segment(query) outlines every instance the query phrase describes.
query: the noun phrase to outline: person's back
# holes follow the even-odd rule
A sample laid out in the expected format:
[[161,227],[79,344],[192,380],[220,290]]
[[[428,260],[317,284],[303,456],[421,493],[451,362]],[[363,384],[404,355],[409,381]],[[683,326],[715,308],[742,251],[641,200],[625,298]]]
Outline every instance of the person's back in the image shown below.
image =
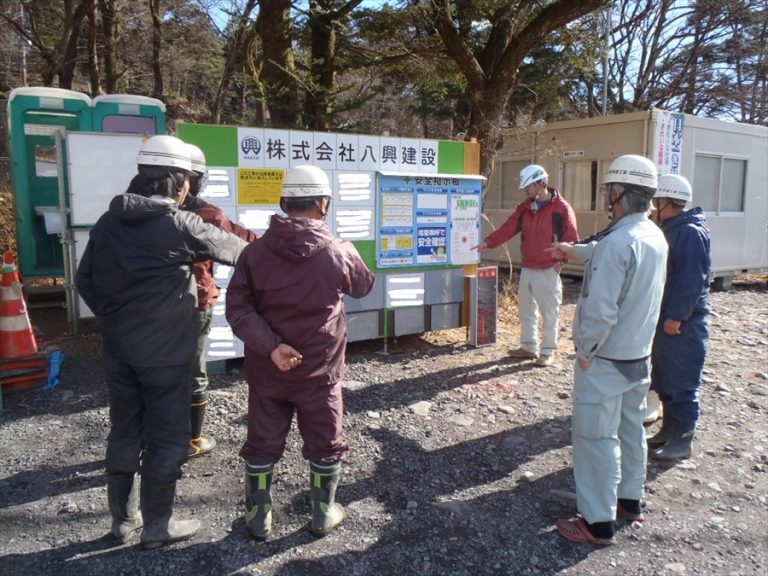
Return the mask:
[[[356,252],[350,243],[334,238],[321,220],[273,216],[270,228],[259,241],[248,248],[243,257],[248,268],[253,272],[247,280],[255,296],[253,304],[258,312],[281,340],[288,342],[302,353],[302,364],[290,372],[280,372],[264,353],[271,351],[278,341],[265,337],[246,359],[246,376],[260,380],[269,385],[281,385],[285,382],[318,383],[332,383],[340,377],[346,341],[346,321],[342,298],[344,293],[359,299],[371,289],[371,279],[368,270],[357,265],[349,255]],[[252,305],[237,298],[238,291],[231,289],[238,280],[233,278],[228,298],[228,308],[235,313],[241,305]]]
[[211,242],[219,242],[221,247],[216,257],[234,262],[243,246],[229,239],[225,242],[218,241],[229,236],[206,225],[194,214],[178,210],[178,205],[133,194],[124,194],[113,198],[108,212],[103,215],[92,229],[89,259],[99,265],[90,267],[90,287],[80,286],[80,290],[89,301],[104,333],[105,343],[120,358],[145,365],[173,365],[191,358],[194,341],[195,285],[190,263],[212,254]]
[[248,435],[240,454],[245,459],[246,523],[254,539],[265,540],[271,532],[272,520],[271,485],[274,465],[282,456],[294,414],[303,440],[302,455],[309,461],[311,478],[310,493],[313,507],[310,531],[317,536],[323,536],[338,526],[344,518],[344,508],[334,500],[342,464],[349,447],[343,433],[342,379],[347,331],[342,295],[360,298],[371,292],[375,278],[351,243],[334,238],[324,222],[330,208],[332,192],[327,175],[317,167],[306,165],[289,169],[281,187],[281,207],[288,217],[274,215],[265,236],[244,251],[228,287],[226,315],[234,333],[245,342],[245,374],[249,387]]
[[[147,549],[193,537],[200,528],[200,522],[172,520],[173,502],[189,438],[190,361],[194,350],[194,325],[196,302],[191,263],[211,258],[230,265],[235,263],[246,242],[204,223],[198,216],[177,210],[189,190],[191,159],[184,143],[172,136],[152,136],[141,146],[137,159],[138,174],[133,178],[127,192],[114,198],[109,208],[92,229],[75,278],[80,295],[95,314],[104,339],[104,366],[109,394],[111,428],[106,445],[107,497],[112,518],[112,536],[117,543],[124,544],[141,528],[141,543]],[[135,476],[141,471],[141,488]]]

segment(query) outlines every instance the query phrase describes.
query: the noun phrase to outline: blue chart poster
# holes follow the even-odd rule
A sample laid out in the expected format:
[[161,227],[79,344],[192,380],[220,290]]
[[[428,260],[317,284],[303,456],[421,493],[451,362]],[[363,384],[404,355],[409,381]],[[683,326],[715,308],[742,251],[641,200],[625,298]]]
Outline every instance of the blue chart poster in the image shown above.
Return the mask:
[[471,249],[479,240],[483,177],[462,175],[377,173],[377,266],[382,267],[400,267],[426,265],[454,265],[475,263],[479,262],[479,254]]

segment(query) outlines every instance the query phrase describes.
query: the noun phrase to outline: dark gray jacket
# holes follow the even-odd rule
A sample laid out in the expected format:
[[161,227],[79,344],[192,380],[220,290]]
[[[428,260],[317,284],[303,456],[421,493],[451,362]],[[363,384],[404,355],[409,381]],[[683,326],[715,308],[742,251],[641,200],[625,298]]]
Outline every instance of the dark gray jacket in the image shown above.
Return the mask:
[[77,290],[96,316],[104,338],[105,351],[122,361],[141,366],[168,366],[187,363],[195,353],[196,290],[192,267],[193,262],[211,260],[233,266],[247,242],[206,223],[194,213],[179,210],[177,205],[132,194],[121,194],[112,200],[108,210],[98,221],[90,232],[90,238],[76,275]]

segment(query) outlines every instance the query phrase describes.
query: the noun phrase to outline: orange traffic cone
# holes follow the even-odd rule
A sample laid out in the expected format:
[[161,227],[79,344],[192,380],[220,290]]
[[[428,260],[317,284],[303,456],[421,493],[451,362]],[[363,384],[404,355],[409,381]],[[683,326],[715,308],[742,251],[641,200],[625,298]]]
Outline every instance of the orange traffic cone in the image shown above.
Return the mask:
[[33,330],[30,323],[16,266],[14,253],[8,250],[4,255],[0,285],[0,359],[11,359],[27,357],[36,354],[38,350]]

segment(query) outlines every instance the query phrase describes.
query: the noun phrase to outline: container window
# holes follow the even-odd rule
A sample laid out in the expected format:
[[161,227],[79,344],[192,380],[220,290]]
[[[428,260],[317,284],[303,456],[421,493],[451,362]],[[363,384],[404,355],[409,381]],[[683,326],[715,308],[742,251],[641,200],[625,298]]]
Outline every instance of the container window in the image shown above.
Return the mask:
[[746,165],[746,160],[734,159],[723,158],[722,180],[720,210],[722,212],[743,212],[744,208]]
[[695,163],[693,188],[694,188],[693,204],[700,207],[706,212],[718,212],[718,192],[720,176],[720,158],[711,156],[697,155]]
[[571,205],[575,211],[595,211],[595,198],[597,186],[596,180],[597,168],[597,162],[589,161],[572,161],[563,163],[563,185],[561,191],[564,197]]
[[520,171],[529,163],[522,161],[508,161],[502,163],[502,169],[501,173],[502,177],[501,186],[501,209],[513,209],[525,199],[525,195],[523,191],[519,189],[519,179]]
[[711,155],[697,154],[694,171],[694,180],[693,184],[694,194],[693,204],[701,207],[705,212],[716,213],[742,213],[744,209],[746,186],[747,160],[737,159]]

